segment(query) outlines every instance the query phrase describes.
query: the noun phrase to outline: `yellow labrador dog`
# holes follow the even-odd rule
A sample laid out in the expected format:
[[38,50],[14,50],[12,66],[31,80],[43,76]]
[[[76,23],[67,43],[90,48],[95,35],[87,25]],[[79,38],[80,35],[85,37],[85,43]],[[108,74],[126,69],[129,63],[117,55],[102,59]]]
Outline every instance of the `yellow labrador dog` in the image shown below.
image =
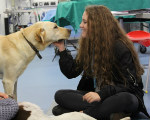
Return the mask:
[[38,52],[43,50],[49,45],[53,42],[55,42],[64,39],[68,39],[70,35],[71,31],[71,30],[65,28],[59,27],[55,23],[51,22],[37,22],[31,26],[24,29],[22,29],[19,31],[6,36],[0,36],[0,79],[2,79],[3,87],[4,85],[4,90],[7,95],[14,95],[14,96],[17,101],[17,80],[27,67],[27,66],[34,58],[37,54],[41,59],[40,53]]

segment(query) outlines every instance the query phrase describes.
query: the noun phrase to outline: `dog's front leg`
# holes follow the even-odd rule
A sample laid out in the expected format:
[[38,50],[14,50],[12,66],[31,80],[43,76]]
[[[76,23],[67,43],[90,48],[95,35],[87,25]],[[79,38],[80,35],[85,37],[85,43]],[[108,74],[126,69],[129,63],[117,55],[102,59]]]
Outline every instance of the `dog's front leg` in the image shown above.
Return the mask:
[[4,90],[6,94],[11,96],[15,94],[13,94],[14,88],[14,84],[15,82],[14,81],[9,79],[3,78],[2,82],[3,84]]
[[3,75],[4,74],[0,73],[0,79],[3,79]]
[[17,102],[17,80],[14,85],[14,89],[13,94],[15,96],[13,96]]

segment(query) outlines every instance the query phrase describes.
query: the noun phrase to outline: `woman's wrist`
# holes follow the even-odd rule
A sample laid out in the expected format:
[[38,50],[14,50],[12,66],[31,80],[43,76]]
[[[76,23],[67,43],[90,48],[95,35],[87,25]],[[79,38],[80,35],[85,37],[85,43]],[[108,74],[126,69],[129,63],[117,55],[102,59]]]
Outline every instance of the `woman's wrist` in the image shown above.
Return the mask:
[[62,46],[58,48],[59,50],[59,52],[61,52],[65,50],[65,46]]

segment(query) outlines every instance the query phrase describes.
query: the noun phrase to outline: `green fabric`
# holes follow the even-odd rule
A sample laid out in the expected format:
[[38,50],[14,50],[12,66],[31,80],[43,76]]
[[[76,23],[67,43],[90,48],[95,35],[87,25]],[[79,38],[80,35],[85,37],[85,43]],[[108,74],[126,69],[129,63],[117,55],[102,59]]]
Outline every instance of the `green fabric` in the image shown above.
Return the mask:
[[[63,27],[69,25],[71,25],[74,29],[76,33],[79,28],[79,26],[82,20],[82,16],[85,9],[85,6],[90,5],[103,5],[107,7],[112,11],[123,11],[130,10],[143,9],[150,8],[150,0],[78,0],[76,1],[62,2],[58,4],[55,18],[55,22],[60,26]],[[130,16],[133,17],[135,16]]]

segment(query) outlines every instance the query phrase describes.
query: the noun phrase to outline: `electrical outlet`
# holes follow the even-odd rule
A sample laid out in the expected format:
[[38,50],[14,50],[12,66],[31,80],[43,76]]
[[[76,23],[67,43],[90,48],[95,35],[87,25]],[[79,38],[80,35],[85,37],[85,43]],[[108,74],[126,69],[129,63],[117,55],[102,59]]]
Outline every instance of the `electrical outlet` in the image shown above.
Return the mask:
[[36,2],[32,4],[34,5],[32,6],[38,6],[38,3]]
[[43,6],[43,2],[39,2],[39,6]]
[[44,2],[44,6],[49,6],[49,2]]
[[[44,7],[57,6],[58,4],[58,0],[36,0],[37,1],[32,3],[37,3],[38,8],[39,7]],[[32,5],[35,6],[36,4]],[[35,1],[35,0],[34,0],[34,1]]]
[[56,5],[56,2],[54,1],[49,3],[51,4],[49,5]]

